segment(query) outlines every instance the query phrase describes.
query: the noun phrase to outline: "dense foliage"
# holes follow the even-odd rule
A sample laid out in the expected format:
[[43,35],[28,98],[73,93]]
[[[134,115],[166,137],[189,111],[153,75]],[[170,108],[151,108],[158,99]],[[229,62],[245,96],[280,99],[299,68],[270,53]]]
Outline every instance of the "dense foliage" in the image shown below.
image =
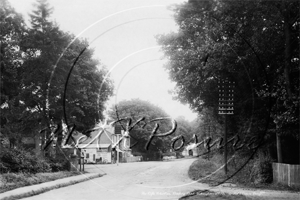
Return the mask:
[[50,163],[43,159],[39,159],[34,155],[26,150],[20,149],[11,149],[3,148],[1,149],[0,158],[0,169],[1,173],[10,172],[19,172],[30,173],[47,172],[51,172],[52,170]]
[[[268,150],[271,155],[273,147],[277,144],[278,162],[297,163],[298,145],[293,143],[293,147],[284,145],[293,138],[300,140],[299,135],[299,33],[300,20],[299,15],[299,1],[267,1],[257,0],[253,1],[199,0],[190,0],[189,2],[173,7],[175,14],[175,19],[179,27],[178,32],[157,36],[158,40],[169,62],[166,68],[170,74],[170,78],[177,83],[174,95],[181,101],[189,104],[191,108],[198,112],[206,119],[211,118],[211,122],[216,126],[223,125],[224,120],[218,113],[219,98],[218,87],[218,81],[227,78],[235,82],[234,115],[227,118],[230,136],[238,133],[246,140],[255,135],[265,138],[267,148],[261,150]],[[276,155],[272,157],[276,159]]]
[[[137,144],[133,146],[132,152],[142,152],[152,154],[150,153],[154,151],[159,152],[165,152],[171,149],[170,141],[174,134],[169,136],[161,137],[154,137],[150,144],[148,150],[145,147],[154,128],[156,123],[158,123],[159,127],[156,134],[165,133],[171,130],[172,128],[171,120],[168,114],[159,107],[154,105],[149,102],[138,99],[133,99],[131,100],[127,100],[121,101],[113,107],[109,113],[110,118],[114,120],[123,119],[132,119],[131,126],[134,127],[130,133],[131,137],[132,144]],[[151,120],[159,118],[164,118],[166,117],[170,119],[155,121],[151,122]],[[123,127],[126,128],[128,120],[123,120],[125,121],[121,121]],[[144,120],[137,124],[138,125],[133,126],[137,121],[144,117]]]
[[104,104],[112,94],[113,87],[110,78],[103,80],[107,73],[106,68],[97,60],[93,58],[93,50],[88,48],[89,44],[86,40],[77,38],[73,35],[62,31],[57,24],[50,20],[52,10],[46,0],[37,0],[34,9],[30,15],[30,26],[26,25],[21,15],[16,12],[9,4],[6,0],[0,0],[1,32],[0,40],[1,44],[1,100],[0,104],[1,110],[1,134],[10,139],[11,144],[18,145],[23,136],[39,138],[39,131],[48,127],[49,131],[51,126],[62,123],[62,119],[67,124],[75,124],[77,130],[87,129],[103,118]]

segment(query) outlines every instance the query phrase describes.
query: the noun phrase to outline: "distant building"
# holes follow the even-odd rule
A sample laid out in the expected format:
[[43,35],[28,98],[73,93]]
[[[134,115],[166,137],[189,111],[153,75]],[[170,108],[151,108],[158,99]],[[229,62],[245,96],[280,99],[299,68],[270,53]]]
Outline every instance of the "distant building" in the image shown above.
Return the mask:
[[78,147],[81,151],[83,154],[85,163],[111,163],[112,161],[112,138],[114,133],[115,135],[115,127],[104,124],[99,124],[95,126],[94,131],[92,131],[88,137],[82,134],[78,134],[74,137],[79,144]]
[[[81,133],[76,135],[74,138],[79,143],[78,147],[81,151],[83,155],[85,163],[115,163],[117,159],[117,153],[113,147],[113,146],[122,136],[123,131],[120,125],[113,125],[111,126],[107,124],[99,124],[95,126],[94,131],[91,132],[89,137],[87,137]],[[123,139],[119,144],[120,150],[124,152],[119,152],[119,162],[127,162],[134,161],[133,156],[131,153],[131,149],[128,149],[130,144],[130,138],[126,138],[126,140]],[[127,146],[126,150],[123,149]]]
[[184,157],[191,156],[198,156],[199,154],[199,150],[197,146],[196,148],[190,149],[184,148],[183,152],[182,150],[182,154]]

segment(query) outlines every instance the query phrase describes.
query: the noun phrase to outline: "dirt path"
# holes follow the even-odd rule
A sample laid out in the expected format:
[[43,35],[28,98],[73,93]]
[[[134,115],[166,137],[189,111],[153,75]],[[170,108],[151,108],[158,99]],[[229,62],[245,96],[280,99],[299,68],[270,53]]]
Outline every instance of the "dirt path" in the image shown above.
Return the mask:
[[[86,165],[86,170],[92,172],[105,172],[106,176],[81,183],[47,192],[40,195],[34,196],[26,199],[39,200],[52,200],[56,199],[63,200],[69,199],[76,200],[82,200],[86,199],[91,200],[95,199],[100,200],[113,200],[122,199],[126,200],[143,199],[147,200],[154,199],[178,199],[182,196],[196,189],[212,189],[218,192],[223,191],[231,193],[239,193],[238,189],[232,189],[224,187],[210,188],[207,185],[193,182],[188,178],[187,173],[189,167],[195,159],[183,159],[174,161],[158,162],[122,163],[118,165]],[[254,191],[246,191],[249,195],[253,195],[255,193],[259,195],[259,193]],[[271,200],[274,196],[278,197],[278,193],[272,193]],[[295,199],[296,196],[292,196],[288,199]],[[289,197],[284,194],[280,197]]]

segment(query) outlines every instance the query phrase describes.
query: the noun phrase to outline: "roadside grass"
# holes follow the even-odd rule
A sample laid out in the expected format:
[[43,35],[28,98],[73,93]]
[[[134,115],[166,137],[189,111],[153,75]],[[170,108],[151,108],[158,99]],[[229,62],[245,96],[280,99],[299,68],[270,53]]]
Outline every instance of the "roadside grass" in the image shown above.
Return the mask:
[[225,178],[223,174],[223,168],[219,168],[223,165],[219,162],[221,161],[215,161],[218,159],[216,158],[209,160],[208,160],[201,158],[200,158],[193,162],[189,169],[188,174],[191,179],[197,181],[204,183],[207,183],[211,185],[218,183],[218,181],[222,180]]
[[[194,162],[192,164],[189,169],[188,174],[191,179],[202,183],[206,183],[212,186],[217,184],[221,181],[226,179],[224,172],[224,168],[222,168],[223,162],[223,157],[217,154],[213,156],[210,160],[204,159],[200,157]],[[254,165],[250,162],[248,165],[233,177],[226,182],[226,183],[235,185],[241,188],[263,189],[274,190],[284,190],[294,192],[299,192],[300,188],[291,187],[278,184],[274,183],[256,183],[253,181],[249,181],[249,177],[252,175],[250,171],[253,166]],[[228,174],[233,174],[237,169],[235,161],[234,162],[234,158],[231,163],[228,163]]]
[[1,193],[18,188],[26,186],[38,184],[55,180],[59,179],[73,176],[77,175],[82,174],[82,172],[78,172],[60,171],[61,172],[38,173],[34,174],[22,173],[10,173],[0,174],[0,193]]
[[240,195],[224,194],[216,193],[211,191],[205,190],[196,190],[187,195],[180,198],[179,200],[263,200],[263,198],[259,197],[249,197],[242,195],[238,194]]

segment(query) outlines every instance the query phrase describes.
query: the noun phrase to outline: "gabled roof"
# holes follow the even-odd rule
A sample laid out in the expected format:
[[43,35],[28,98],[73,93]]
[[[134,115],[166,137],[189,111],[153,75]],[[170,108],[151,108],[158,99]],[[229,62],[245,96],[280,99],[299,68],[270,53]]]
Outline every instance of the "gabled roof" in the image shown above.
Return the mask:
[[89,138],[81,133],[74,134],[73,139],[74,137],[75,141],[79,143],[78,148],[108,148],[112,143],[112,136],[114,132],[114,127],[110,126],[96,126],[90,134]]
[[112,145],[110,144],[91,144],[87,146],[85,145],[87,144],[80,144],[79,143],[78,148],[93,149],[97,148],[102,149],[106,149],[110,147]]

